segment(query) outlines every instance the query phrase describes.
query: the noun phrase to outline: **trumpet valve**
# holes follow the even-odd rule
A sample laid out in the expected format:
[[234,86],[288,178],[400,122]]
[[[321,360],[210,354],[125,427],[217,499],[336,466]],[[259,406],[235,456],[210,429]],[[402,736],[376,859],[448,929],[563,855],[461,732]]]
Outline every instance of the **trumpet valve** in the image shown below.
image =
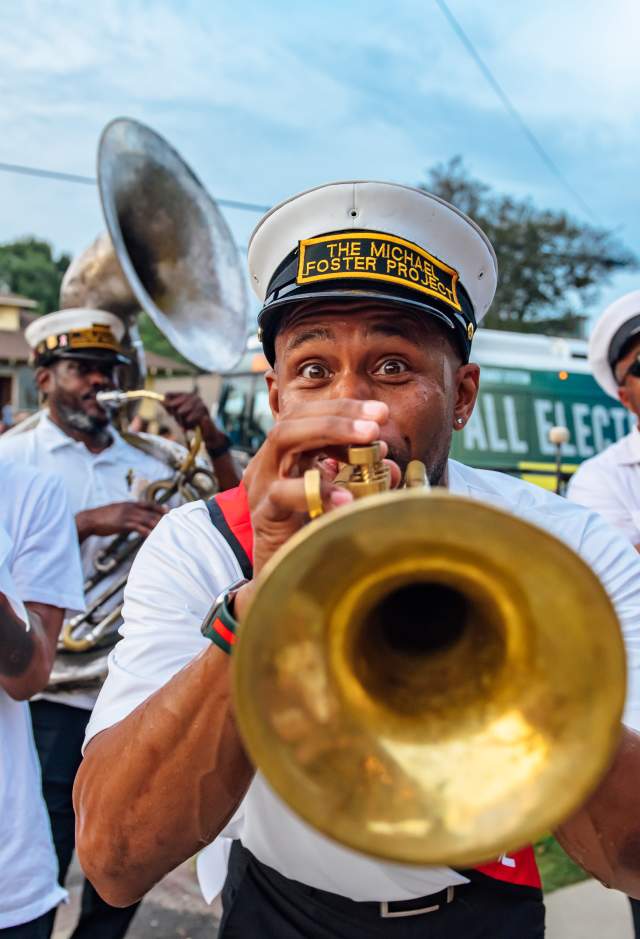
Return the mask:
[[389,469],[382,460],[381,447],[378,441],[370,445],[360,446],[350,446],[348,450],[347,461],[352,470],[348,480],[345,485],[352,493],[356,499],[369,495],[386,491],[390,489],[391,482]]

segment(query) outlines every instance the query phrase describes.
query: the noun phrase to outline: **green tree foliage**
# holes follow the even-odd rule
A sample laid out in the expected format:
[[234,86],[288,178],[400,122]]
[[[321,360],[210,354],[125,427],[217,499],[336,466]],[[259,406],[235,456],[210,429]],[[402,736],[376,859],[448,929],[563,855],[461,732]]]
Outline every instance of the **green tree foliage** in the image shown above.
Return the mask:
[[[63,276],[72,259],[65,253],[55,257],[50,244],[34,237],[29,237],[17,241],[0,245],[0,293],[6,291],[24,296],[37,302],[37,312],[42,314],[59,309],[59,293]],[[140,329],[145,349],[181,361],[185,361],[174,349],[154,325],[146,314],[140,316]]]
[[185,358],[181,355],[163,335],[147,314],[143,312],[138,319],[140,333],[145,350],[164,356],[178,362],[189,364]]
[[495,299],[483,325],[491,328],[538,332],[556,335],[581,336],[586,312],[596,301],[600,288],[608,282],[614,272],[638,267],[636,258],[607,230],[575,221],[564,212],[539,209],[529,200],[497,193],[484,183],[469,176],[461,158],[455,157],[447,163],[437,165],[429,170],[423,188],[442,197],[466,213],[480,225],[493,243],[498,258],[499,284]]
[[58,309],[60,285],[63,275],[71,260],[69,256],[64,253],[55,258],[51,246],[46,242],[32,237],[0,245],[0,289],[25,296],[37,302],[39,313],[47,313]]

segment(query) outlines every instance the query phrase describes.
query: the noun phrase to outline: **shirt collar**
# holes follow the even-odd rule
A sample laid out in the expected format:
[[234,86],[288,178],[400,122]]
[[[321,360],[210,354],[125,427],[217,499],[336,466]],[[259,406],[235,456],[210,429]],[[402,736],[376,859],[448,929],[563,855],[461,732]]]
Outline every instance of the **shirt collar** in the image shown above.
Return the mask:
[[470,488],[466,481],[460,472],[455,461],[449,459],[448,464],[448,483],[447,488],[449,492],[457,495],[466,496],[470,496]]
[[621,440],[616,453],[616,462],[621,465],[632,465],[640,462],[640,431],[636,425],[629,434]]
[[[50,452],[69,446],[80,447],[90,453],[83,443],[75,440],[67,434],[52,421],[47,410],[43,415],[38,425],[38,431],[42,442],[46,448]],[[112,443],[104,450],[96,454],[91,454],[95,459],[99,459],[105,462],[116,462],[120,451],[124,445],[124,440],[111,424],[109,431],[112,437]]]

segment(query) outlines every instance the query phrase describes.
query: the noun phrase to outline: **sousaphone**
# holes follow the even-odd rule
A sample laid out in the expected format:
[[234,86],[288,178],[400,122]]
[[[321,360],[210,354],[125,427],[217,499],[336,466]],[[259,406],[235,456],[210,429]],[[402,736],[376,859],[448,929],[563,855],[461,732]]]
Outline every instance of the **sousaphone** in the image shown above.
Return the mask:
[[[105,127],[98,146],[98,183],[107,230],[70,265],[63,280],[60,301],[62,308],[79,307],[105,309],[121,317],[127,328],[127,341],[138,362],[124,384],[136,388],[145,376],[144,354],[137,327],[137,317],[143,309],[178,352],[201,370],[220,373],[233,367],[244,351],[248,328],[248,298],[242,262],[230,231],[214,200],[174,148],[156,132],[136,121],[120,117]],[[96,560],[96,569],[88,574],[84,590],[89,592],[88,611],[65,624],[51,679],[51,686],[92,684],[106,676],[106,657],[121,620],[122,592],[133,559],[143,538],[115,536]],[[211,496],[210,474],[195,462],[200,440],[193,439],[190,454],[176,453],[172,442],[136,438],[129,441],[167,463],[168,478],[150,487],[143,497],[163,502],[178,493],[187,500]],[[150,392],[128,393],[128,397],[154,394]]]
[[106,125],[98,146],[98,183],[108,234],[102,235],[68,267],[61,289],[61,307],[103,308],[124,318],[134,346],[142,350],[137,338],[136,315],[144,309],[162,333],[187,360],[206,372],[224,372],[233,367],[244,351],[248,329],[248,298],[245,275],[235,241],[218,207],[190,167],[166,140],[143,123],[120,117]]

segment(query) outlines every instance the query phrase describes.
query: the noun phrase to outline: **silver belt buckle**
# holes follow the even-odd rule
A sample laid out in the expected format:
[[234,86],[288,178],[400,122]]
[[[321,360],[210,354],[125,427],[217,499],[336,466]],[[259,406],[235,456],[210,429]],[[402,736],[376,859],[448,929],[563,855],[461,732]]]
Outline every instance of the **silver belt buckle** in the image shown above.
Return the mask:
[[[440,909],[442,904],[438,904],[428,907],[411,910],[392,912],[389,911],[389,901],[382,901],[380,904],[380,918],[392,918],[407,917],[435,912]],[[446,904],[451,903],[454,897],[455,890],[454,886],[447,887]]]

